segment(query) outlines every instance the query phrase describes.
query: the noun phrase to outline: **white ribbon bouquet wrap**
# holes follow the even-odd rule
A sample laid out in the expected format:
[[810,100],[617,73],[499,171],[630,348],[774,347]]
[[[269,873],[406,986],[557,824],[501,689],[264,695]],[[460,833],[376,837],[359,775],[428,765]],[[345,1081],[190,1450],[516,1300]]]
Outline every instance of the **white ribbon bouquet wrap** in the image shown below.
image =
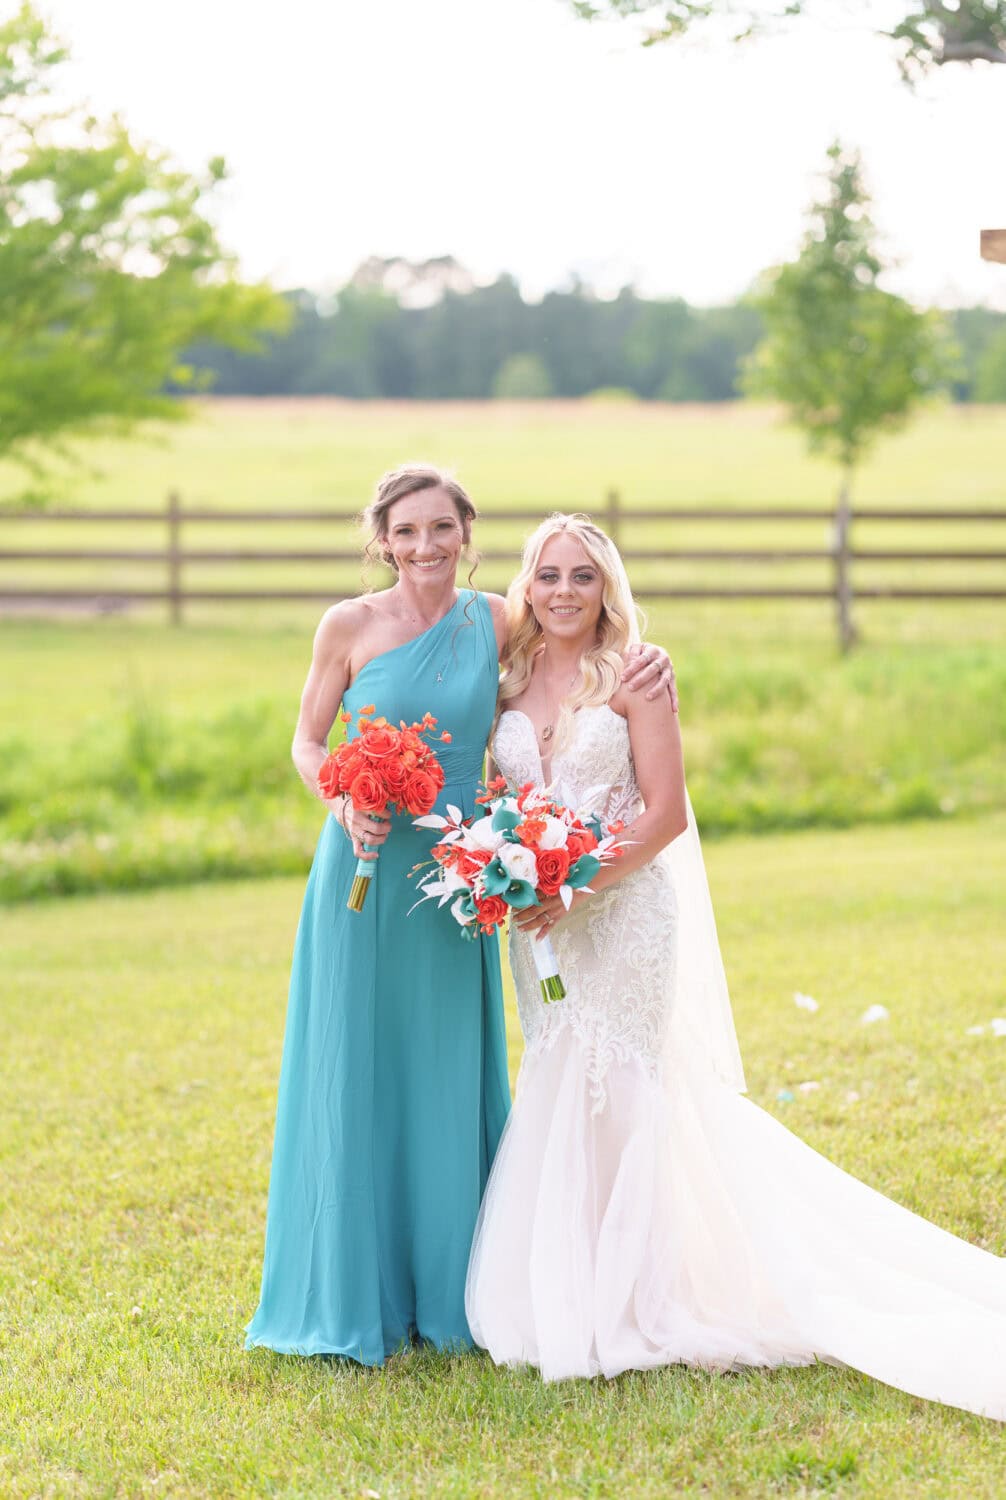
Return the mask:
[[[474,940],[482,932],[493,932],[512,910],[523,910],[557,894],[568,911],[575,889],[590,891],[590,880],[621,851],[620,824],[605,824],[596,813],[588,810],[594,800],[592,791],[584,800],[584,810],[576,811],[555,798],[552,788],[538,789],[529,785],[516,790],[498,777],[478,799],[483,814],[467,820],[456,806],[448,805],[445,816],[434,813],[414,820],[416,826],[436,830],[440,836],[432,852],[436,870],[420,881],[421,900],[438,899],[440,907],[448,903],[464,937]],[[548,1003],[566,996],[551,940],[546,936],[531,943],[543,1001]]]

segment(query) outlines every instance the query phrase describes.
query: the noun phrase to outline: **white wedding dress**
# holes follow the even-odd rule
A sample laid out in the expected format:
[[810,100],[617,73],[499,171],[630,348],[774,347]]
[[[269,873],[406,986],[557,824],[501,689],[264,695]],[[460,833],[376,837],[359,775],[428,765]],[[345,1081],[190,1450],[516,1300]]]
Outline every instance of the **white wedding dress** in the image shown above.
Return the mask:
[[[692,817],[690,829],[650,863],[584,903],[555,930],[552,940],[568,996],[544,1006],[527,937],[511,928],[510,951],[526,1048],[515,1101],[483,1200],[468,1273],[466,1309],[473,1336],[502,1365],[536,1365],[546,1379],[617,1373],[679,1362],[713,1369],[827,1362],[849,1366],[919,1396],[1006,1420],[1006,1260],[954,1237],[841,1171],[747,1099]],[[552,781],[573,806],[592,788],[608,788],[608,816],[632,818],[639,806],[626,722],[606,706],[578,711],[572,744],[553,758]],[[512,709],[501,714],[492,752],[502,773],[517,784],[544,780],[533,724]]]

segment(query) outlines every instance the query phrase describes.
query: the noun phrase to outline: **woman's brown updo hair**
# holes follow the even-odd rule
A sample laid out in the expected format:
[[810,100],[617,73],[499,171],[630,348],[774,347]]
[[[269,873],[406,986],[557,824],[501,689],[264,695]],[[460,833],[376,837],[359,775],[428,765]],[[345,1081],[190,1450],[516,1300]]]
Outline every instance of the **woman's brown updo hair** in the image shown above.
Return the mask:
[[362,522],[369,534],[364,554],[370,562],[378,560],[397,570],[387,546],[389,510],[396,502],[408,496],[427,489],[441,488],[449,495],[460,522],[466,553],[472,562],[472,573],[477,565],[477,557],[471,553],[471,527],[477,513],[474,505],[464,488],[450,475],[432,465],[410,464],[389,471],[378,482],[373,500],[363,513]]

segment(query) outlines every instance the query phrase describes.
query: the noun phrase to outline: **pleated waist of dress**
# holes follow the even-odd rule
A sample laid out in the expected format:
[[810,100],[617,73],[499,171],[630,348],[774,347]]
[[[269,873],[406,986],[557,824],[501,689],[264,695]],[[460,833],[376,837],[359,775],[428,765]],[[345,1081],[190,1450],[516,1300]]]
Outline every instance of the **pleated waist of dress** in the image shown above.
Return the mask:
[[459,766],[450,764],[443,755],[439,755],[446,779],[435,804],[434,811],[442,813],[448,804],[459,807],[466,816],[470,816],[477,811],[475,799],[480,787],[482,774],[482,765],[481,760],[473,769],[470,765],[464,772]]

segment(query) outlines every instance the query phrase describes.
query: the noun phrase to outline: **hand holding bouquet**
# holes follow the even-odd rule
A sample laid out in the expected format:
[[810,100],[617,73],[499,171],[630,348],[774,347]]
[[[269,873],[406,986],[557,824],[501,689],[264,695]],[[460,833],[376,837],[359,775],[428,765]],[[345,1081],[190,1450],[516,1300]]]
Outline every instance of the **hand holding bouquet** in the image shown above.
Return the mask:
[[[573,811],[530,783],[514,791],[499,777],[475,800],[483,806],[483,815],[465,820],[457,807],[447,806],[447,817],[432,815],[416,818],[417,826],[436,829],[442,836],[431,852],[438,869],[419,883],[424,899],[438,898],[441,906],[448,902],[464,936],[473,940],[479,932],[492,932],[503,923],[509,911],[525,909],[557,894],[568,911],[575,889],[586,889],[598,870],[622,851],[617,839],[622,823],[604,824],[596,814]],[[544,1002],[562,999],[566,993],[548,937],[531,942]]]
[[[421,722],[393,727],[384,716],[374,717],[374,704],[361,709],[355,738],[346,740],[327,756],[318,773],[318,787],[325,799],[347,794],[353,806],[360,811],[382,813],[392,809],[415,816],[429,813],[444,782],[444,773],[435,752],[421,737],[435,729],[437,720],[427,712]],[[373,862],[360,859],[358,863],[347,905],[353,911],[361,911],[374,870]],[[342,722],[348,726],[352,721],[351,713],[341,713]],[[443,732],[438,738],[449,744],[451,735]]]

